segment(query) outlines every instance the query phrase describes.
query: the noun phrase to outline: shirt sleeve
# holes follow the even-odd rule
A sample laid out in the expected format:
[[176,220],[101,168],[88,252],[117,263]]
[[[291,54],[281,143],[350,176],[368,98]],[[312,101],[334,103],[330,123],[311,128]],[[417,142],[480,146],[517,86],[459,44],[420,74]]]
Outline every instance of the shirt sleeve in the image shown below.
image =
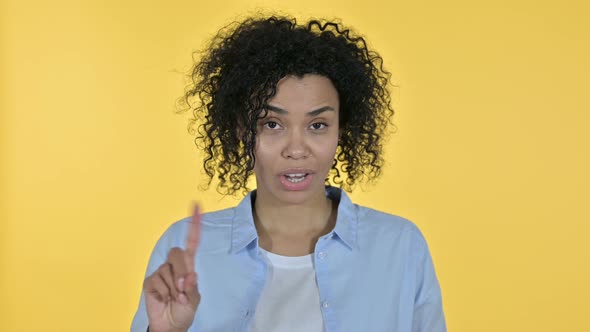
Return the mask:
[[443,309],[441,291],[427,243],[424,237],[417,228],[414,237],[414,245],[413,252],[417,263],[416,284],[416,290],[413,317],[412,332],[447,332],[446,325]]

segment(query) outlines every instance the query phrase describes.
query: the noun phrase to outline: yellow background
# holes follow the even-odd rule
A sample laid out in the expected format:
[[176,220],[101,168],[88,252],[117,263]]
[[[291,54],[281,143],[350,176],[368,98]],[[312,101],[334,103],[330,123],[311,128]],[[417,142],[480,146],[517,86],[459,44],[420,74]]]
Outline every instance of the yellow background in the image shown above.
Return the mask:
[[237,198],[222,198],[212,190],[202,194],[196,189],[202,178],[200,159],[186,130],[187,114],[174,115],[174,103],[184,90],[184,72],[191,66],[191,52],[235,16],[256,8],[279,9],[298,16],[340,17],[368,37],[371,45],[381,53],[399,88],[394,90],[397,132],[388,142],[384,175],[376,185],[355,190],[354,201],[409,218],[420,227],[428,239],[441,284],[449,331],[590,331],[590,275],[589,150],[590,12],[586,1],[292,1],[74,1],[3,1],[0,8],[1,193],[0,260],[0,331],[127,331],[138,301],[147,260],[155,241],[171,223],[189,214],[190,201],[200,200],[208,211],[237,204]]

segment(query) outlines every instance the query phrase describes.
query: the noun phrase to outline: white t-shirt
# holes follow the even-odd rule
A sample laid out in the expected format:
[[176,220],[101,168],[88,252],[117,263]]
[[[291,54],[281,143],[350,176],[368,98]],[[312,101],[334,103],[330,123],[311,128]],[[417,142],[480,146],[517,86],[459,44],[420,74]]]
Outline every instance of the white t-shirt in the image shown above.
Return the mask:
[[267,281],[258,302],[251,330],[253,332],[321,332],[325,331],[320,304],[319,292],[315,277],[312,254],[304,256],[294,257],[283,256],[272,253],[260,248],[268,263],[269,272]]

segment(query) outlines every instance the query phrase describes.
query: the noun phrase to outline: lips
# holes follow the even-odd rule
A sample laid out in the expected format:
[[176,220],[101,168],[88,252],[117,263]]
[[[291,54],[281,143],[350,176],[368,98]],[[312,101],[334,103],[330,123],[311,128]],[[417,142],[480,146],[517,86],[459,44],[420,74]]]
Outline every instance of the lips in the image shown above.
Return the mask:
[[310,169],[302,168],[289,168],[279,173],[280,184],[281,183],[284,190],[291,191],[299,191],[306,190],[310,185],[312,181],[314,171]]

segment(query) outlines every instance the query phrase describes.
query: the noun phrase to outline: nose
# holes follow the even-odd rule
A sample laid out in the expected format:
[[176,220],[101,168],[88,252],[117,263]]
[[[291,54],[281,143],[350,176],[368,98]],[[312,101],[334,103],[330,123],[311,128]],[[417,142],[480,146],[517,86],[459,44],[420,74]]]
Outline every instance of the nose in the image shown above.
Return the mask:
[[306,141],[304,136],[301,132],[296,130],[292,130],[286,137],[285,145],[282,151],[282,155],[284,158],[295,159],[304,159],[308,157],[310,153],[309,147]]

